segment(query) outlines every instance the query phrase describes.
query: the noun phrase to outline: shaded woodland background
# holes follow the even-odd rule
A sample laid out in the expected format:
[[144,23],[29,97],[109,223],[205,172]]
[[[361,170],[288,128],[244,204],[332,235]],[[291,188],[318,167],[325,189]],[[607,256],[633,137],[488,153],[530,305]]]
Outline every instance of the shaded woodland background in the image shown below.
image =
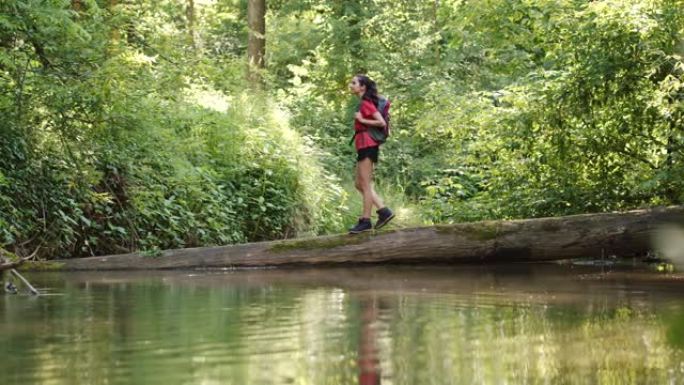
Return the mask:
[[47,258],[98,255],[142,250],[153,255],[160,249],[224,244],[342,232],[356,220],[360,202],[353,189],[354,149],[348,144],[357,101],[347,91],[347,82],[356,72],[367,72],[393,102],[393,135],[383,148],[377,174],[377,187],[399,214],[399,226],[596,212],[683,203],[684,193],[684,0],[585,1],[567,0],[446,0],[401,2],[389,0],[309,0],[9,1],[0,4],[0,246],[23,256],[39,248],[39,256]]

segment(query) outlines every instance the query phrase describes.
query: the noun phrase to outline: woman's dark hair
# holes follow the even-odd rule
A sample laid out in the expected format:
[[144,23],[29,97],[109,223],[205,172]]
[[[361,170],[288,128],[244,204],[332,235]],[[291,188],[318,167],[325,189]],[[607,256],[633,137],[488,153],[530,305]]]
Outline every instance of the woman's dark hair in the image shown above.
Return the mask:
[[376,83],[367,76],[363,74],[358,74],[355,76],[360,84],[366,87],[366,91],[362,97],[362,99],[370,100],[377,108],[379,103],[379,98]]

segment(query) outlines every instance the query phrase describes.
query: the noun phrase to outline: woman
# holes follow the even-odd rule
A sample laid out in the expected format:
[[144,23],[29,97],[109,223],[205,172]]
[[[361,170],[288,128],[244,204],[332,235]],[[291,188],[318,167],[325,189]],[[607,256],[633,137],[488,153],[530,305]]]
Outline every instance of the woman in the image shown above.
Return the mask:
[[355,116],[354,128],[355,132],[354,137],[355,147],[357,151],[357,160],[355,186],[362,196],[363,200],[363,213],[357,224],[349,230],[350,234],[354,234],[366,231],[372,230],[371,213],[374,204],[377,208],[378,219],[374,229],[379,229],[388,223],[395,216],[389,208],[385,207],[383,202],[373,189],[372,178],[374,164],[378,162],[379,144],[373,139],[368,131],[369,126],[383,127],[387,124],[377,108],[379,98],[375,82],[364,75],[355,75],[349,85],[350,91],[361,99],[359,110]]

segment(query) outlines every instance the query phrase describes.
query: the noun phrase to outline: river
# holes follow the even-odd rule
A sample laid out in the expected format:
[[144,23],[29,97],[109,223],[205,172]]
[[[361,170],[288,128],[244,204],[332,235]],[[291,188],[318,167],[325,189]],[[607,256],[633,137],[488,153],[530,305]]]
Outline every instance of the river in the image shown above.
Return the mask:
[[488,266],[395,266],[315,269],[139,272],[26,273],[43,295],[0,295],[0,384],[359,384],[621,384],[684,384],[684,275],[656,272],[643,266],[589,266],[544,264]]

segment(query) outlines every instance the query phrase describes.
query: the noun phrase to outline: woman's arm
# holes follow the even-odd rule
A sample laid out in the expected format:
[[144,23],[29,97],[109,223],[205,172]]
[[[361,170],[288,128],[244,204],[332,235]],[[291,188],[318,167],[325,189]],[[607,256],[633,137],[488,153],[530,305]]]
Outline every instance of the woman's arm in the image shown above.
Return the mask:
[[379,111],[375,111],[372,116],[372,119],[364,119],[361,113],[362,112],[357,112],[356,115],[356,119],[361,123],[367,126],[384,127],[386,126],[386,123]]

